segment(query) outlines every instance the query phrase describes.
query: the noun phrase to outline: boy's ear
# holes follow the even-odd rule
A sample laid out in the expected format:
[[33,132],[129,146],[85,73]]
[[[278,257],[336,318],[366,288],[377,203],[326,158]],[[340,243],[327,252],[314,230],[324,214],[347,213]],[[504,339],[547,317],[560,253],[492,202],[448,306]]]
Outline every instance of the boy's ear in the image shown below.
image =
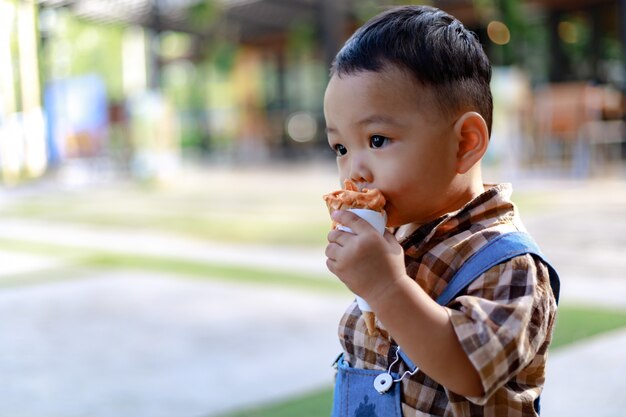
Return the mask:
[[489,134],[486,122],[482,116],[476,112],[465,112],[455,123],[453,129],[458,142],[458,148],[456,158],[456,165],[457,173],[462,174],[466,173],[476,164],[480,161],[487,149],[489,141]]

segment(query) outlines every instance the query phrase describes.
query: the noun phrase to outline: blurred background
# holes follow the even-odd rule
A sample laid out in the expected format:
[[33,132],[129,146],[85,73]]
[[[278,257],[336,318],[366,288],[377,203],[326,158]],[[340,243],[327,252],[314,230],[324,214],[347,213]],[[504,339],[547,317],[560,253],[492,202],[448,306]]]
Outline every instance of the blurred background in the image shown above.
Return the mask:
[[334,329],[351,296],[325,269],[323,251],[329,221],[321,195],[337,187],[333,155],[326,144],[322,102],[330,62],[347,37],[365,20],[393,4],[430,4],[452,13],[478,35],[493,64],[494,126],[484,170],[488,182],[513,181],[523,219],[562,275],[563,299],[554,347],[553,395],[545,400],[546,415],[623,415],[626,403],[600,396],[592,412],[572,401],[590,393],[561,389],[567,381],[610,380],[616,391],[626,386],[623,367],[624,357],[610,357],[625,350],[626,300],[626,141],[624,101],[626,69],[626,0],[439,0],[416,2],[333,0],[0,0],[0,416],[309,416],[328,415],[333,374],[330,364],[339,349]]

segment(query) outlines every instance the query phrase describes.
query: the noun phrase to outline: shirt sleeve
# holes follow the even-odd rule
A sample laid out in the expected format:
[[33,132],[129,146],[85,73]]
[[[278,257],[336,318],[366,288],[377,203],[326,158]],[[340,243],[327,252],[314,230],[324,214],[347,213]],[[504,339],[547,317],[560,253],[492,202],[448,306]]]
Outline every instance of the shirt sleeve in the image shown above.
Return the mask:
[[556,308],[556,303],[550,287],[547,267],[530,255],[522,255],[492,268],[484,273],[469,286],[466,294],[458,297],[449,305],[448,311],[451,321],[461,345],[480,376],[485,394],[481,397],[467,398],[478,405],[484,405],[492,394],[523,369],[533,360],[546,338],[550,336],[552,321],[548,319]]

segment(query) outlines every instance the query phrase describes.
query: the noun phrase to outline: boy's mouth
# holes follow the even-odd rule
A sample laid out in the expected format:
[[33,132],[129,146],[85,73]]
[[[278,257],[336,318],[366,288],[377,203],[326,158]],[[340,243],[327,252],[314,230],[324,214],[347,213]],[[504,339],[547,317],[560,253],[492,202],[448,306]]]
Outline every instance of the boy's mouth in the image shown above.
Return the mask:
[[357,188],[359,192],[364,192],[364,190],[369,190],[376,189],[376,187],[374,187],[367,183],[355,183]]

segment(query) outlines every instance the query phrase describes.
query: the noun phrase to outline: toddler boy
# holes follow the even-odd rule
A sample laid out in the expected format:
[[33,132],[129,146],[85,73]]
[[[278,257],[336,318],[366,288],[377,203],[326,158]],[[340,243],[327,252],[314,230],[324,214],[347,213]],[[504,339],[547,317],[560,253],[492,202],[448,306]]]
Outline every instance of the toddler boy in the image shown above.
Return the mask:
[[328,235],[327,266],[351,291],[365,299],[377,314],[378,336],[369,336],[356,302],[350,306],[340,321],[339,336],[344,352],[339,364],[375,381],[381,400],[395,389],[400,400],[397,411],[380,404],[378,394],[361,396],[358,404],[351,404],[347,384],[338,380],[333,416],[478,416],[536,416],[539,396],[544,383],[546,359],[556,312],[557,289],[551,290],[549,265],[539,256],[523,253],[487,269],[445,306],[435,302],[460,267],[484,246],[506,233],[524,231],[508,184],[483,185],[480,163],[489,143],[492,116],[491,65],[475,35],[448,13],[426,6],[409,6],[390,9],[371,19],[348,40],[335,59],[324,101],[329,146],[336,152],[340,183],[349,178],[361,188],[379,188],[386,198],[387,232],[381,236],[367,223],[349,211],[335,211],[333,220],[352,229],[352,233],[333,229]]

